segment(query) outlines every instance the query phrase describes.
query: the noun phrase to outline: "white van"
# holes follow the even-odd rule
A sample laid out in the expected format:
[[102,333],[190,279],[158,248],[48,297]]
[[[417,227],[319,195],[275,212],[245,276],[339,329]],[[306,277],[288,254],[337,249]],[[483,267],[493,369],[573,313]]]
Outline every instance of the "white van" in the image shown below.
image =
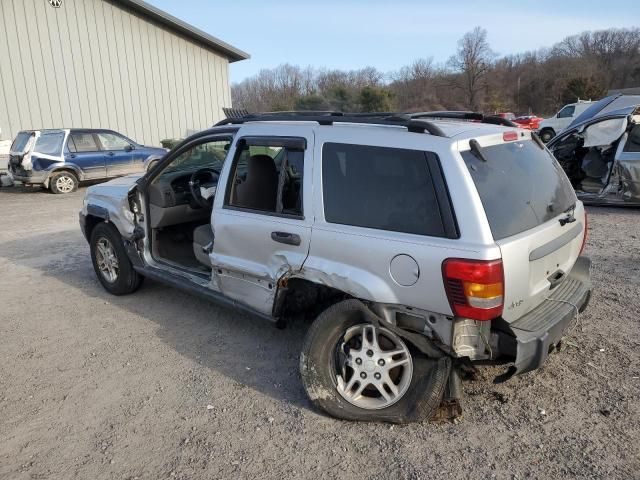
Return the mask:
[[590,101],[584,101],[578,100],[578,102],[566,105],[558,111],[556,115],[542,120],[540,123],[538,133],[543,142],[546,143],[563,130],[569,126],[574,119],[590,106],[594,102]]

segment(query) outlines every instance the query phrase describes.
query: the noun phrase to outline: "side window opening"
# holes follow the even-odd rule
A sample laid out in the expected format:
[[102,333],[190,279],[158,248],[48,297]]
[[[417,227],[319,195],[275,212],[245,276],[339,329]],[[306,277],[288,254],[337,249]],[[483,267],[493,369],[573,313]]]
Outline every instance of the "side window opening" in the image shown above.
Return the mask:
[[265,142],[265,145],[244,145],[236,154],[237,159],[234,165],[229,186],[229,193],[226,205],[233,207],[259,211],[267,213],[283,214],[297,216],[303,216],[303,185],[304,151],[293,147],[267,145],[272,142]]
[[565,118],[572,117],[575,111],[575,106],[571,105],[564,108],[558,113],[558,118]]
[[429,236],[443,237],[447,236],[426,152],[414,150],[346,144],[326,143],[323,147],[322,161],[323,199],[326,222]]
[[83,152],[95,152],[100,150],[97,144],[95,137],[92,133],[74,133],[69,137],[72,139],[72,143],[75,147],[77,153]]
[[640,124],[637,124],[629,131],[627,140],[623,148],[623,152],[640,152]]

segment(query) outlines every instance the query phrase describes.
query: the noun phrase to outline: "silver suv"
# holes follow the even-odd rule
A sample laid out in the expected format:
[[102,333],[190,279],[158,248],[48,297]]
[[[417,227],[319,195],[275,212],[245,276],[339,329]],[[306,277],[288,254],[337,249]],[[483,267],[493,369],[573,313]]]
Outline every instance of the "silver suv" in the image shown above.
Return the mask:
[[314,318],[299,356],[302,381],[311,402],[335,417],[356,420],[378,420],[401,423],[429,419],[443,403],[459,399],[461,374],[474,369],[474,362],[499,360],[513,363],[499,380],[540,367],[588,302],[590,294],[589,260],[582,256],[587,228],[586,213],[560,166],[538,138],[529,131],[487,123],[495,118],[471,122],[447,119],[446,112],[407,115],[277,114],[250,115],[225,121],[184,141],[145,175],[123,177],[88,189],[79,218],[98,278],[107,291],[119,296],[135,291],[146,276],[284,326],[287,318],[304,313]]

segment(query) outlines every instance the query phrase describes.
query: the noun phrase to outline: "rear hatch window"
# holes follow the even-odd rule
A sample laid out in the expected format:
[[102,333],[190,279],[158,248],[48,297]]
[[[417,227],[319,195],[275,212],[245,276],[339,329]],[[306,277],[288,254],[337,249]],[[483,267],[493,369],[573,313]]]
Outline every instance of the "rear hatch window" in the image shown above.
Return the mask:
[[486,214],[494,239],[499,240],[534,228],[570,209],[575,205],[576,197],[572,187],[564,172],[553,156],[546,149],[542,149],[533,141],[527,140],[480,147],[486,163],[469,150],[461,153],[476,186]]
[[19,154],[24,152],[30,138],[34,134],[31,132],[20,132],[16,137],[13,142],[9,151]]
[[62,154],[62,147],[65,134],[64,131],[59,131],[55,132],[44,132],[37,140],[34,149],[35,153],[58,156]]

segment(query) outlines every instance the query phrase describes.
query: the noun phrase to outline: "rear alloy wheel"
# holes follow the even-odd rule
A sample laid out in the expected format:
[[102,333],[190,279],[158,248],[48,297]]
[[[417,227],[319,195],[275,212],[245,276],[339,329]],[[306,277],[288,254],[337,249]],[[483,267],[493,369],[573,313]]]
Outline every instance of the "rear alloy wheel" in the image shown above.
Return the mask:
[[53,174],[49,182],[50,188],[53,193],[58,194],[65,194],[74,192],[78,186],[78,180],[76,176],[70,172],[64,171]]
[[304,342],[300,359],[300,368],[303,385],[310,399],[317,407],[338,418],[361,421],[382,421],[394,423],[407,423],[430,419],[440,406],[451,367],[450,357],[429,358],[414,349],[404,338],[382,325],[373,325],[363,314],[364,305],[359,300],[347,300],[329,307],[311,325]]

